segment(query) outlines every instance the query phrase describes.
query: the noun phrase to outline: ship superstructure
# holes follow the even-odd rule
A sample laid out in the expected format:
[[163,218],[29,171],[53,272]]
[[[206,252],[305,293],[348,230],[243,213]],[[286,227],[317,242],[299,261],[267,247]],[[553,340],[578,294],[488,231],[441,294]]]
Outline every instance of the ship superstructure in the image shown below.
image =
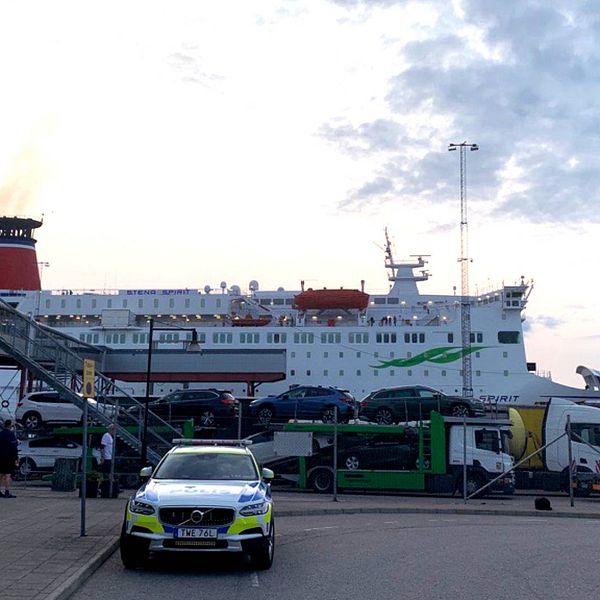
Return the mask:
[[[262,291],[256,281],[251,281],[246,292],[237,285],[183,289],[63,290],[6,290],[0,297],[41,323],[57,329],[87,343],[119,350],[144,350],[148,345],[149,318],[174,327],[154,337],[162,350],[179,347],[182,341],[191,337],[190,328],[196,329],[202,347],[226,351],[249,349],[282,349],[286,356],[286,380],[261,386],[260,393],[277,393],[295,384],[317,384],[343,387],[360,398],[375,389],[400,385],[424,384],[454,395],[462,390],[461,358],[469,351],[472,361],[473,395],[485,401],[502,404],[530,404],[558,395],[575,399],[599,396],[598,391],[566,387],[534,373],[535,366],[527,362],[524,347],[522,321],[532,284],[523,280],[471,298],[471,344],[466,349],[461,343],[460,296],[421,294],[417,284],[426,282],[429,276],[425,254],[395,262],[388,239],[385,250],[385,262],[391,285],[388,294],[367,294],[361,280],[360,289],[327,288],[290,290]],[[156,386],[154,392],[173,390],[176,385]],[[233,390],[240,395],[248,392],[242,387]]]

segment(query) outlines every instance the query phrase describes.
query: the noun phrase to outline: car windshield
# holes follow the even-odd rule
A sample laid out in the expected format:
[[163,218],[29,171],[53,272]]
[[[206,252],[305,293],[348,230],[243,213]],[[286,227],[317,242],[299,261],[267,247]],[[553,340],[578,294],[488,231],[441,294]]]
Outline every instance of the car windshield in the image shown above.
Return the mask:
[[259,479],[254,462],[250,456],[238,454],[210,454],[175,453],[167,456],[158,468],[152,478],[157,479],[209,480],[255,480]]

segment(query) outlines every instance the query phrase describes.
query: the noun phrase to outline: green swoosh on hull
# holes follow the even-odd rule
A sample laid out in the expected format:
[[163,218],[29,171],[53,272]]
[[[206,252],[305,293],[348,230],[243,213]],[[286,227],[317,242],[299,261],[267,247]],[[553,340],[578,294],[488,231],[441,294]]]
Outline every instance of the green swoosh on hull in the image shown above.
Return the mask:
[[371,365],[372,368],[383,369],[393,367],[412,367],[427,362],[439,364],[444,364],[456,361],[466,355],[487,348],[483,346],[472,346],[469,348],[443,347],[433,348],[428,350],[413,357],[405,359],[396,359],[388,361],[380,361],[381,365]]

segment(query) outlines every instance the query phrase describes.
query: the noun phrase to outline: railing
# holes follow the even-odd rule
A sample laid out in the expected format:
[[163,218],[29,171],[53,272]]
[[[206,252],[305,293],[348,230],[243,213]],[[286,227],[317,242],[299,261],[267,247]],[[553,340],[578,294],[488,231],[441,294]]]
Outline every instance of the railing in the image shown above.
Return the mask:
[[[102,374],[103,353],[97,348],[42,325],[23,315],[5,303],[0,301],[0,348],[66,399],[83,410],[86,401],[78,392],[82,387],[83,358],[93,358],[97,360],[95,400],[88,402],[88,413],[90,418],[104,425],[116,424],[116,435],[138,452],[142,446],[142,425],[144,403],[139,401]],[[173,438],[181,437],[181,432],[149,411],[147,432],[148,458],[155,464],[171,446]]]

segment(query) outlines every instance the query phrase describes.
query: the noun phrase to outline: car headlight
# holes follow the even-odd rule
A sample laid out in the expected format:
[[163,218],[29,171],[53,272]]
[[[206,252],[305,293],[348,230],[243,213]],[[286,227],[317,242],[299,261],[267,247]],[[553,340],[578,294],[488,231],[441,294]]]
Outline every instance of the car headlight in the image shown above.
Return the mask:
[[268,512],[269,508],[269,502],[260,502],[262,503],[257,503],[246,506],[239,510],[240,515],[245,516],[249,516],[262,515]]
[[130,501],[129,509],[132,513],[144,515],[151,515],[155,513],[155,509],[152,505],[148,503],[135,500]]

